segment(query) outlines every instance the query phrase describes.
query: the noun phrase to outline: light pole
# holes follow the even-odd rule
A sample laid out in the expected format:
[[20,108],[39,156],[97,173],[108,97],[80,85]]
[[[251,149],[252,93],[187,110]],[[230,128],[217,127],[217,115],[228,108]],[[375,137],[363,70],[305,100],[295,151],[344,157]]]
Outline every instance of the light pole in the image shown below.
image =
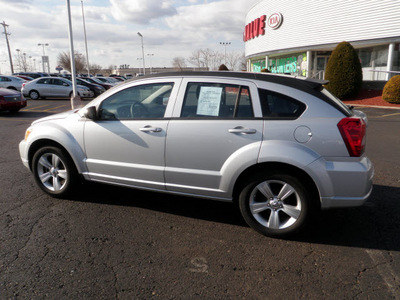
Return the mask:
[[88,77],[90,77],[90,68],[88,54],[87,37],[86,33],[85,18],[84,13],[83,0],[81,0],[82,13],[83,19],[84,34],[85,40],[86,56],[87,67]]
[[224,46],[224,62],[225,60],[224,64],[226,65],[226,47],[230,45],[232,43],[230,42],[220,42],[220,44]]
[[[142,60],[144,59],[142,58],[137,58],[137,60],[141,61]],[[139,66],[139,74],[141,72],[140,65]]]
[[149,55],[150,63],[150,75],[152,72],[152,62],[151,57],[155,55],[153,54],[147,54],[148,57]]
[[4,32],[3,32],[5,35],[7,47],[9,56],[11,72],[11,76],[14,72],[13,63],[11,54],[9,42],[8,37],[11,34],[7,32],[7,28],[9,25],[4,22],[6,21],[3,21],[0,25],[2,25],[4,29]]
[[42,44],[44,43],[38,43],[38,46],[42,46],[43,51],[42,62],[43,72],[45,72],[45,63],[47,60],[48,69],[48,73],[50,73],[50,69],[48,57],[46,60],[45,51],[45,46],[49,46],[49,44],[48,43]]
[[75,63],[74,50],[73,39],[72,22],[71,17],[70,0],[66,0],[68,17],[69,27],[69,32],[68,30],[70,49],[70,54],[71,72],[72,90],[71,105],[72,109],[78,108],[82,106],[82,101],[77,91],[76,74]]
[[16,49],[16,50],[18,54],[18,61],[19,71],[22,72],[23,71],[21,67],[21,60],[20,53],[20,49]]
[[143,67],[143,75],[145,75],[145,65],[144,50],[143,35],[139,32],[136,33],[140,36],[141,39],[142,51]]

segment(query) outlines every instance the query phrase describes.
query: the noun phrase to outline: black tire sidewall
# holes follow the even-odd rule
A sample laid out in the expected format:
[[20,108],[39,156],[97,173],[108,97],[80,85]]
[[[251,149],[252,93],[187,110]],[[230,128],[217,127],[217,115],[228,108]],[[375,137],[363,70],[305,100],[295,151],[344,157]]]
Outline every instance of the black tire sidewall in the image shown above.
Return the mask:
[[[285,237],[294,235],[304,229],[309,222],[311,212],[311,196],[304,184],[302,184],[300,180],[293,176],[282,173],[272,173],[268,174],[259,174],[253,177],[245,184],[241,192],[240,191],[238,202],[240,211],[244,219],[248,225],[258,232],[266,236],[275,237]],[[249,204],[249,197],[255,187],[260,183],[268,180],[276,180],[286,182],[294,188],[299,195],[302,206],[300,216],[293,225],[283,229],[271,229],[260,224],[252,215]]]
[[[53,197],[62,198],[66,196],[71,194],[74,190],[76,186],[78,173],[77,174],[76,168],[69,156],[62,150],[56,147],[51,146],[47,146],[39,149],[34,155],[32,161],[32,171],[36,182],[39,187],[45,192]],[[59,191],[52,191],[45,187],[41,181],[38,174],[38,160],[45,154],[54,154],[58,156],[61,160],[67,172],[67,181],[63,188]]]

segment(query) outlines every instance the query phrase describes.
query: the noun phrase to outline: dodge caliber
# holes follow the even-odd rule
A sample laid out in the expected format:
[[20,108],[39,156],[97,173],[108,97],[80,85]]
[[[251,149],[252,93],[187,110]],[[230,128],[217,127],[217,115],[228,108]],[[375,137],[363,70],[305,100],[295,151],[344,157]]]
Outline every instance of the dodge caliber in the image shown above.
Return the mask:
[[321,209],[360,206],[366,201],[372,191],[373,166],[365,154],[367,118],[362,112],[349,108],[327,91],[324,86],[327,82],[267,74],[224,72],[179,72],[148,75],[122,84],[104,93],[82,108],[40,119],[31,124],[19,146],[22,162],[32,173],[39,187],[51,196],[64,197],[77,190],[82,180],[231,202],[235,203],[249,226],[264,235],[280,237],[297,233],[305,228]]

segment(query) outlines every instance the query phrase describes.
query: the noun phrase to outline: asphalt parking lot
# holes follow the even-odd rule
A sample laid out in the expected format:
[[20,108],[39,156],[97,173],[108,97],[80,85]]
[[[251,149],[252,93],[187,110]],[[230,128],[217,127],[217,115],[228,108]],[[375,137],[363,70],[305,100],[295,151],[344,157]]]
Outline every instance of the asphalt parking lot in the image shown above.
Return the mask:
[[0,242],[0,299],[272,299],[400,299],[400,110],[372,108],[361,108],[369,117],[367,152],[375,167],[374,190],[370,199],[363,207],[323,211],[314,231],[294,239],[284,240],[263,237],[247,226],[231,204],[147,192],[93,184],[83,185],[79,194],[73,198],[63,200],[50,198],[35,185],[33,178],[20,162],[18,144],[30,123],[37,118],[70,109],[69,100],[29,101],[27,107],[17,114],[0,113]]

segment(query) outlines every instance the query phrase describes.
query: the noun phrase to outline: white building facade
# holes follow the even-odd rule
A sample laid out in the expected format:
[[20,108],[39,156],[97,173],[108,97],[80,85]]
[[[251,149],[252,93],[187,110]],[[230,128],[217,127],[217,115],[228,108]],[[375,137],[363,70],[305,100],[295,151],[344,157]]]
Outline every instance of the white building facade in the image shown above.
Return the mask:
[[347,41],[355,48],[359,56],[363,71],[363,80],[388,80],[392,75],[400,73],[400,0],[303,0],[299,1],[287,0],[264,0],[255,5],[248,13],[246,17],[246,25],[244,31],[245,53],[248,71],[258,72],[265,68],[274,73],[281,73],[323,79],[328,59],[333,49],[342,41]]

